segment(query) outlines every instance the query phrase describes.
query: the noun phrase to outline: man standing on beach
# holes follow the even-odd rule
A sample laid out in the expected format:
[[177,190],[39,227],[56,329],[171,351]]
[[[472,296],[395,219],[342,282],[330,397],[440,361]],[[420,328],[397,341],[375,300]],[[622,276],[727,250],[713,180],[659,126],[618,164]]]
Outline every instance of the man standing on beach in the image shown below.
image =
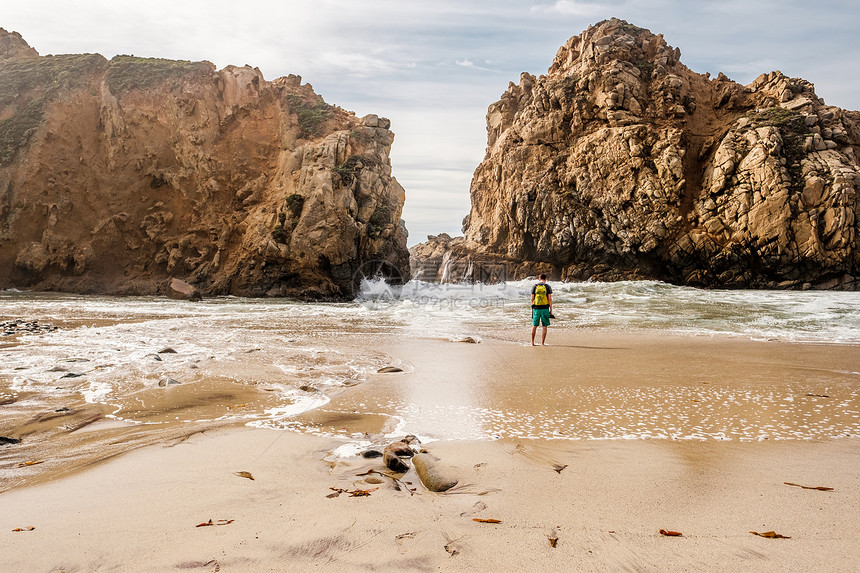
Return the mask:
[[547,277],[546,273],[541,273],[539,277],[539,282],[534,285],[531,290],[532,319],[533,323],[531,334],[531,345],[535,347],[535,338],[537,327],[542,324],[542,332],[541,345],[546,346],[545,342],[552,312],[552,287],[546,283]]

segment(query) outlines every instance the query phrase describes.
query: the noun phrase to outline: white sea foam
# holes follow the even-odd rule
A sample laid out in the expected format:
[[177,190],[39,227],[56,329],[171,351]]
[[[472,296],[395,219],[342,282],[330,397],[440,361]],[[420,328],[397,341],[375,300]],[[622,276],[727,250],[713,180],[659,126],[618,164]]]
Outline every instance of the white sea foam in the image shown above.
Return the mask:
[[[299,414],[324,406],[330,402],[330,398],[324,395],[317,395],[315,396],[293,396],[295,401],[291,404],[265,410],[266,420],[277,421],[294,417]],[[249,425],[260,425],[260,422],[254,422]]]
[[[251,410],[220,412],[216,420],[241,420],[255,426],[285,428],[297,414],[328,404],[327,390],[354,385],[393,360],[385,355],[357,356],[328,346],[326,341],[377,332],[455,340],[470,336],[481,341],[481,333],[520,330],[528,315],[530,280],[488,285],[440,285],[413,281],[395,288],[380,281],[366,281],[354,302],[318,304],[224,297],[193,303],[150,297],[101,297],[48,293],[0,292],[0,318],[23,318],[73,325],[47,334],[9,338],[15,343],[0,350],[0,375],[11,392],[35,392],[53,396],[77,395],[87,402],[112,403],[146,389],[154,390],[163,375],[191,383],[210,364],[205,376],[217,376],[240,385],[264,385],[270,393]],[[614,410],[600,405],[592,395],[558,397],[566,402],[583,404],[581,412],[531,412],[493,408],[425,409],[418,412],[413,404],[368,404],[368,408],[398,421],[387,437],[399,437],[407,433],[463,438],[534,437],[553,439],[657,438],[758,440],[785,437],[803,439],[860,433],[855,392],[846,403],[821,402],[815,411],[821,415],[815,425],[794,417],[794,396],[776,393],[709,391],[707,395],[678,388],[665,395],[666,410],[654,405],[650,393],[667,391],[653,388],[616,397],[626,408]],[[575,330],[631,330],[831,344],[860,344],[860,293],[804,291],[708,291],[646,281],[610,283],[552,283],[557,328]],[[752,403],[772,413],[770,425],[732,418],[731,405]],[[261,354],[256,373],[245,372],[244,365]],[[651,404],[647,419],[637,416],[645,403]],[[198,421],[192,410],[180,421]],[[169,345],[177,354],[157,354]],[[86,374],[79,378],[62,378],[67,373]],[[297,391],[305,385],[321,392]],[[859,376],[852,370],[841,374]]]
[[[812,291],[707,290],[676,286],[654,281],[623,281],[612,283],[587,282],[552,283],[555,315],[559,316],[558,327],[580,329],[643,329],[689,334],[745,336],[749,338],[843,344],[860,342],[860,292]],[[364,308],[388,313],[408,321],[410,325],[438,334],[461,333],[470,326],[506,326],[522,324],[527,313],[532,281],[525,280],[491,285],[444,285],[414,281],[398,287],[387,286],[382,280],[365,280],[357,300]]]
[[93,382],[81,390],[81,393],[87,403],[102,403],[106,401],[114,389],[113,385],[107,382]]

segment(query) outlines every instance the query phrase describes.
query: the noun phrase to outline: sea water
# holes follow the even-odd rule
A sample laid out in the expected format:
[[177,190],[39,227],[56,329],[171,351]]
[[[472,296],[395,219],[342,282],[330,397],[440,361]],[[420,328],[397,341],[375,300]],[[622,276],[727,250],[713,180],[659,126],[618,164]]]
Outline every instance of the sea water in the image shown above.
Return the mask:
[[[0,436],[50,412],[84,411],[88,408],[116,423],[150,427],[181,424],[246,424],[278,428],[296,427],[290,420],[303,413],[326,407],[333,395],[342,395],[387,365],[399,364],[386,348],[367,347],[368,336],[393,336],[403,339],[457,339],[467,336],[489,343],[490,339],[525,344],[528,330],[530,281],[466,285],[433,284],[414,281],[395,287],[379,281],[365,281],[355,301],[343,303],[308,303],[289,300],[214,297],[195,303],[156,297],[121,297],[0,291],[0,320],[25,319],[60,327],[41,334],[13,333],[0,338]],[[645,332],[829,345],[860,345],[860,292],[702,290],[649,281],[552,283],[555,320],[553,328],[575,332]],[[571,412],[506,412],[499,405],[484,403],[469,414],[485,429],[447,436],[443,418],[437,437],[547,437],[565,435],[580,438],[689,437],[696,432],[686,429],[675,432],[632,431],[630,426],[615,422],[647,404],[647,396],[610,416],[597,387],[565,389],[566,402],[594,406],[594,418],[579,416],[588,426],[569,433]],[[433,414],[412,404],[388,402],[381,398],[372,405],[356,404],[356,408],[399,417],[398,430],[410,430],[407,417],[418,427]],[[842,405],[850,412],[857,408],[860,372],[840,373],[849,388]],[[847,433],[845,424],[805,433],[785,435],[803,437],[831,437]],[[764,398],[746,388],[737,400],[774,400],[785,407],[783,395]],[[637,412],[638,420],[662,412]]]
[[[676,286],[656,281],[623,281],[614,283],[596,282],[552,283],[555,314],[560,318],[556,326],[563,329],[643,330],[685,334],[725,335],[786,341],[837,344],[854,344],[860,342],[860,292],[814,291],[707,290]],[[416,330],[428,329],[439,334],[450,332],[460,333],[471,328],[520,326],[530,318],[528,308],[532,280],[487,285],[479,284],[446,285],[412,281],[401,287],[392,287],[381,281],[365,281],[357,301],[365,308],[391,312],[406,326]]]

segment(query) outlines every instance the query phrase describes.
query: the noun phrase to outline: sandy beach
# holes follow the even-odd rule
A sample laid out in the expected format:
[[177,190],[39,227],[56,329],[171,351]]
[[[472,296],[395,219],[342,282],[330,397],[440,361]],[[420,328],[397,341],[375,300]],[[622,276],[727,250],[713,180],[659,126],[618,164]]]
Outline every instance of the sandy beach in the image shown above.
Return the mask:
[[[374,375],[364,383],[335,392],[330,403],[296,418],[298,432],[237,427],[169,437],[67,475],[0,493],[1,570],[6,571],[497,571],[501,570],[588,571],[854,571],[860,561],[860,442],[857,435],[857,346],[768,343],[728,337],[656,336],[645,333],[554,333],[547,348],[528,348],[519,340],[485,336],[479,344],[379,335],[368,342],[404,365],[404,373]],[[410,429],[447,438],[421,444],[460,479],[456,488],[444,493],[427,492],[413,470],[393,481],[380,460],[341,454],[345,444],[362,436],[375,443],[398,430],[397,404],[411,403]],[[565,420],[571,436],[518,438],[511,420],[501,420],[498,438],[470,439],[477,424],[492,424],[493,416],[464,415],[461,404],[482,413],[481,404],[495,388],[494,404],[509,402],[509,413],[523,416],[521,432],[534,435],[542,419],[555,419],[580,396],[560,393],[569,387],[590,387],[593,397],[602,392],[608,403],[584,409],[581,422]],[[782,422],[788,427],[841,427],[843,438],[743,439],[746,425],[774,427],[775,437]],[[586,439],[580,433],[604,415],[621,424],[646,423],[655,437],[644,439]],[[707,432],[718,425],[727,436],[679,439],[657,435],[685,425]],[[792,395],[790,411],[755,397]],[[749,532],[775,532],[789,539],[762,538]],[[745,402],[737,398],[753,386],[760,392]],[[683,533],[675,538],[659,534],[660,529]]]
[[[449,494],[422,492],[414,474],[402,477],[420,490],[414,494],[395,490],[391,479],[372,484],[355,475],[381,465],[359,460],[328,465],[319,460],[333,444],[315,437],[259,430],[242,430],[210,436],[197,436],[176,445],[139,450],[69,479],[3,494],[3,571],[199,570],[204,571],[496,571],[500,570],[593,571],[809,571],[853,571],[857,566],[860,484],[856,470],[860,453],[857,441],[754,443],[681,443],[668,441],[569,443],[443,443],[430,449],[459,472],[463,483]],[[328,496],[332,488],[373,490],[369,497]],[[792,539],[765,539],[748,533],[774,530]],[[833,491],[805,490],[785,483],[834,487]],[[209,520],[235,520],[225,526],[194,527]],[[663,537],[658,529],[678,530],[684,537]],[[13,533],[10,529],[33,525],[35,531]],[[251,471],[254,481],[234,475],[238,471]],[[474,518],[499,519],[499,524],[474,522]],[[555,464],[568,465],[559,473]]]
[[860,573],[860,87],[855,46],[860,2],[648,2],[593,0],[510,2],[249,2],[228,10],[214,2],[66,2],[5,2],[0,46],[0,573],[183,572],[479,573],[540,572]]

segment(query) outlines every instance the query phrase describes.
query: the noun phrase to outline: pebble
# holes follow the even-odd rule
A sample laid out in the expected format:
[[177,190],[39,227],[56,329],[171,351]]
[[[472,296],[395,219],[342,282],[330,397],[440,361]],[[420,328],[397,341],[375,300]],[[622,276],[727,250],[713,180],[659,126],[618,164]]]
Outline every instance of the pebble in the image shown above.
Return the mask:
[[381,373],[388,373],[403,372],[402,368],[391,366],[388,366],[381,368],[376,372]]
[[383,461],[386,466],[393,471],[398,472],[405,472],[409,470],[409,466],[400,457],[411,457],[414,453],[408,445],[403,442],[395,442],[386,446],[383,455]]
[[0,437],[0,445],[7,445],[16,444],[20,443],[20,439],[1,436]]
[[158,351],[158,354],[172,354],[177,353],[177,351],[170,347],[166,347]]
[[385,449],[385,452],[390,452],[395,455],[399,457],[411,457],[414,455],[414,451],[411,449],[407,443],[402,441],[390,443]]
[[11,336],[17,334],[30,335],[47,333],[57,331],[58,327],[52,325],[47,323],[40,323],[37,321],[26,321],[22,319],[14,319],[0,322],[0,328],[3,336]]
[[459,482],[450,469],[443,465],[433,455],[426,453],[418,453],[413,458],[413,465],[419,477],[426,488],[431,491],[436,492],[443,492],[455,486]]
[[179,385],[182,384],[178,381],[169,377],[165,377],[161,379],[160,379],[158,383],[158,387],[163,387],[175,385]]

